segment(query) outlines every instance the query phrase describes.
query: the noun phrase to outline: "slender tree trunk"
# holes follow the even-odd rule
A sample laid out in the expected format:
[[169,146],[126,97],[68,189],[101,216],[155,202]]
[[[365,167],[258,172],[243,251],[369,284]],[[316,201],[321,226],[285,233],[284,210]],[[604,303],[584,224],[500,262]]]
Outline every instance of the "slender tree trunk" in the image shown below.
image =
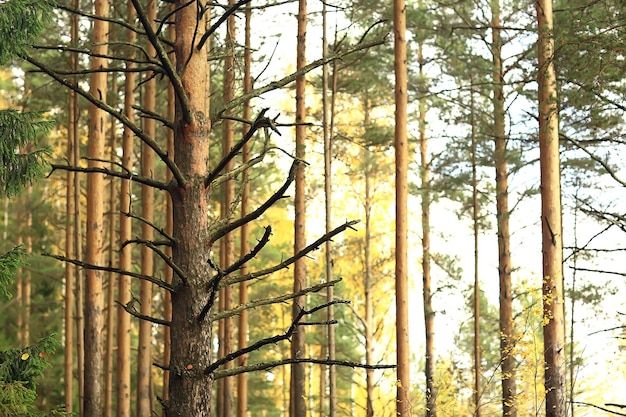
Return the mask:
[[567,416],[566,403],[566,383],[563,286],[562,261],[562,238],[559,147],[558,124],[557,93],[556,79],[553,60],[554,50],[552,0],[537,0],[536,5],[539,37],[538,42],[538,86],[540,161],[541,175],[543,278],[543,315],[546,405],[546,417],[563,417]]
[[[65,262],[65,307],[64,328],[65,334],[64,357],[64,380],[65,410],[69,413],[73,413],[74,377],[73,371],[74,367],[74,305],[75,301],[74,292],[74,281],[75,267],[69,262]],[[66,177],[66,220],[65,253],[68,258],[74,258],[74,215],[75,209],[74,190],[74,179],[76,172],[68,171]],[[77,96],[75,91],[70,90],[68,97],[68,108],[67,155],[68,163],[72,166],[76,165],[74,158],[74,147],[78,145],[77,132],[76,127],[78,123],[75,108]],[[77,15],[71,13],[70,22],[71,43],[75,46],[78,38],[77,33]],[[76,53],[72,52],[70,56],[70,68],[76,68]]]
[[515,346],[513,320],[511,273],[512,269],[510,250],[509,212],[508,199],[508,171],[506,150],[507,140],[505,133],[505,101],[503,87],[502,45],[500,24],[500,0],[491,0],[492,22],[492,41],[491,45],[493,62],[493,132],[495,144],[494,151],[494,162],[496,173],[496,206],[498,238],[499,280],[500,294],[499,298],[500,308],[500,348],[502,399],[502,415],[515,417],[517,413],[516,398],[515,358],[513,352]]
[[[106,321],[106,330],[105,373],[106,377],[105,384],[105,417],[110,417],[112,414],[113,392],[113,367],[114,345],[115,319],[115,289],[116,275],[112,272],[107,272]],[[108,239],[109,243],[107,253],[109,266],[115,265],[115,252],[113,242],[115,242],[116,228],[115,214],[117,211],[115,190],[116,180],[112,177],[109,181],[109,192],[108,199],[109,206]],[[110,154],[110,160],[114,161],[116,157],[116,150],[117,146],[116,141],[117,136],[115,119],[111,117],[109,134]],[[112,97],[116,95],[115,83],[112,83]],[[115,170],[115,164],[111,163],[110,169]]]
[[[367,365],[373,364],[374,334],[375,327],[374,316],[374,296],[372,262],[371,248],[372,244],[372,227],[371,223],[372,205],[372,193],[370,176],[372,172],[371,154],[368,149],[364,149],[364,160],[366,165],[365,176],[365,208],[365,238],[364,245],[365,267],[364,292],[365,294],[365,360]],[[373,397],[374,397],[374,369],[366,369],[366,417],[374,417]],[[365,113],[367,120],[369,120],[369,108]],[[365,127],[369,126],[369,121],[366,120]]]
[[[434,335],[434,311],[432,305],[431,271],[430,236],[430,206],[431,202],[430,185],[430,166],[428,158],[428,140],[426,136],[426,106],[424,98],[420,98],[419,105],[419,132],[421,179],[422,196],[421,201],[422,216],[421,220],[422,230],[422,248],[423,300],[425,324],[425,367],[426,389],[426,417],[434,417],[438,414],[436,401],[437,393],[435,382]],[[424,61],[421,42],[418,46],[418,56],[420,80],[424,77]],[[421,97],[425,96],[425,86],[421,85]]]
[[[305,184],[304,164],[299,164],[296,169],[295,184],[294,254],[300,252],[306,245],[305,224],[306,220]],[[303,417],[307,416],[305,394],[306,373],[305,364],[299,363],[291,365],[291,384],[290,417]],[[305,160],[305,144],[306,130],[304,124],[306,117],[305,94],[306,82],[305,75],[300,75],[296,80],[296,157],[301,160]],[[297,48],[297,62],[296,66],[298,70],[304,67],[306,62],[305,49],[307,18],[306,0],[299,0]],[[305,332],[303,326],[298,326],[292,338],[291,347],[292,358],[302,357],[305,353]],[[299,258],[294,265],[294,292],[300,291],[306,287],[306,267],[304,258]],[[305,296],[294,297],[292,314],[294,318],[298,315],[301,309],[305,307]]]
[[[332,133],[330,123],[328,96],[329,85],[328,64],[324,64],[322,70],[323,83],[322,92],[324,155],[324,179],[325,201],[325,230],[328,234],[332,229]],[[335,365],[328,366],[329,400],[328,417],[336,417],[337,402],[336,369]],[[332,242],[329,239],[325,244],[325,265],[326,281],[329,282],[333,280]],[[332,324],[327,326],[327,356],[329,360],[334,361],[336,356],[335,353],[335,328]],[[323,55],[325,58],[328,54],[327,23],[327,14],[326,3],[323,3],[323,9],[322,13],[323,21]],[[334,287],[330,285],[327,289],[327,303],[334,299]],[[327,318],[328,322],[334,321],[334,309],[332,305],[327,310]],[[320,392],[321,404],[325,396],[325,386],[323,391]],[[320,380],[326,381],[326,375],[321,375]]]
[[[131,411],[131,317],[121,306],[118,308],[117,329],[117,417],[130,417]],[[131,211],[132,181],[122,178],[120,186],[119,248],[120,246],[119,261],[120,269],[128,271],[132,270],[132,246],[123,244],[132,238],[132,231],[131,218],[123,213]],[[124,113],[130,121],[134,121],[134,112],[133,107],[135,100],[136,73],[132,71],[135,65],[132,61],[128,61],[127,66],[131,71],[125,72],[124,97]],[[128,126],[124,126],[122,138],[122,166],[127,170],[133,172],[133,133]],[[131,277],[121,274],[118,278],[118,298],[121,304],[125,305],[131,301]],[[127,33],[127,40],[131,45],[136,42],[136,32],[130,29]],[[128,16],[135,16],[135,10],[131,0],[127,4],[127,10]]]
[[406,37],[406,12],[404,0],[394,0],[394,57],[395,79],[395,134],[396,206],[396,241],[395,248],[396,316],[397,370],[397,396],[396,401],[397,415],[402,417],[409,416],[411,411],[409,394],[410,386],[410,365],[408,303],[408,230],[407,213],[408,191],[408,156],[407,123],[407,60]]
[[474,292],[473,296],[474,310],[474,404],[475,408],[474,413],[474,417],[480,417],[481,413],[480,402],[482,394],[481,375],[481,358],[480,335],[480,319],[481,315],[480,308],[479,254],[479,225],[478,220],[479,210],[477,180],[477,162],[476,123],[474,114],[475,106],[474,92],[473,87],[474,83],[472,63],[470,63],[470,101],[471,147],[472,179],[472,212],[474,248]]
[[[152,323],[145,320],[140,320],[137,362],[137,417],[151,417],[152,411],[152,397],[151,393],[152,377]],[[141,215],[143,220],[141,224],[141,237],[146,241],[152,241],[154,237],[154,230],[151,225],[154,219],[154,188],[147,185],[141,185]],[[146,111],[156,113],[156,78],[151,74],[147,74],[148,79],[144,81],[143,101],[142,106]],[[152,316],[153,289],[150,281],[142,280],[140,284],[140,314],[147,316]],[[144,177],[154,178],[155,153],[147,144],[142,143],[141,150],[141,172]],[[154,260],[153,251],[146,245],[141,245],[141,274],[151,277],[154,273]],[[157,0],[148,0],[146,11],[147,18],[152,26],[155,26],[157,15]],[[148,117],[143,117],[143,130],[147,136],[154,138],[156,132],[155,119]],[[156,56],[155,47],[149,42],[146,48],[148,56]]]
[[[31,305],[32,281],[32,274],[30,268],[22,268],[22,291],[23,313],[22,342],[22,346],[28,346],[30,343],[30,327]],[[26,229],[24,233],[24,243],[26,253],[30,256],[32,255],[32,210],[27,210],[26,219]],[[26,207],[32,207],[33,203],[32,186],[28,186],[26,196]]]
[[[85,301],[85,363],[90,364],[84,368],[84,417],[100,417],[104,416],[103,391],[103,349],[104,343],[102,331],[104,324],[103,309],[104,305],[103,282],[104,273],[89,268],[86,272]],[[90,173],[87,179],[87,228],[85,261],[92,265],[102,265],[103,257],[103,218],[104,196],[104,178],[102,174]],[[107,55],[107,47],[109,26],[106,20],[95,19],[93,30],[93,44],[91,62],[91,68],[96,71],[90,76],[90,94],[104,101],[106,100],[107,84],[106,72],[96,72],[107,66],[107,60],[100,57]],[[106,113],[92,104],[90,108],[89,139],[88,145],[89,167],[103,167],[100,161],[104,159]],[[95,16],[107,17],[109,13],[109,0],[95,0]]]
[[210,189],[203,184],[208,173],[210,119],[209,114],[209,70],[206,47],[196,49],[197,42],[203,36],[209,16],[210,8],[201,14],[195,4],[189,7],[186,0],[177,0],[175,6],[178,11],[176,15],[176,40],[174,45],[176,56],[176,70],[180,76],[190,113],[184,113],[178,95],[175,122],[175,161],[185,180],[184,184],[174,183],[170,191],[173,204],[174,231],[173,262],[180,267],[189,282],[185,284],[177,280],[174,285],[176,291],[172,293],[171,351],[169,403],[167,407],[169,417],[210,417],[213,403],[213,375],[201,373],[211,362],[212,328],[211,323],[199,322],[198,317],[208,299],[206,284],[211,280],[211,273],[205,262],[212,245],[209,238]]
[[[229,102],[234,98],[235,78],[235,15],[230,15],[227,20],[227,30],[225,43],[226,55],[224,62],[224,82],[223,86],[224,102]],[[233,405],[234,377],[227,377],[219,380],[221,391],[221,396],[218,405],[222,417],[231,417],[233,413]],[[221,320],[219,324],[222,329],[220,343],[223,356],[227,355],[234,350],[233,323],[232,317],[228,317]],[[233,214],[231,210],[235,197],[234,181],[230,180],[223,183],[222,188],[221,215],[223,219],[231,219]],[[221,266],[224,270],[233,263],[235,250],[234,233],[229,233],[220,240],[220,251]],[[223,122],[222,157],[226,157],[229,153],[234,144],[234,122],[226,118]],[[233,299],[233,286],[225,286],[220,293],[222,309],[226,311],[232,309]],[[231,171],[234,167],[234,162],[232,158],[225,167],[225,172]],[[229,369],[233,367],[233,362],[228,362],[222,369]],[[234,0],[229,0],[229,7],[234,6]],[[226,111],[225,116],[232,116],[232,111]]]
[[[252,90],[251,65],[251,19],[252,15],[250,3],[245,8],[245,31],[244,68],[243,83],[244,95]],[[237,417],[247,417],[248,407],[248,381],[246,373],[240,373],[237,377]],[[240,313],[238,323],[238,349],[244,348],[248,343],[248,311],[245,310]],[[244,171],[242,179],[243,186],[241,196],[241,218],[249,213],[250,188],[248,172]],[[240,234],[240,257],[243,257],[250,252],[249,234],[249,226],[247,223],[241,226]],[[242,281],[239,286],[239,304],[244,305],[249,301],[248,294],[248,285],[247,281]],[[250,150],[249,145],[247,142],[242,149],[242,165],[248,164],[250,157]],[[243,117],[246,121],[251,119],[251,109],[250,100],[245,101],[243,111]],[[241,356],[238,360],[238,366],[246,366],[248,363],[248,354]],[[248,274],[248,267],[246,263],[240,270],[241,274]],[[243,134],[247,133],[245,126]]]

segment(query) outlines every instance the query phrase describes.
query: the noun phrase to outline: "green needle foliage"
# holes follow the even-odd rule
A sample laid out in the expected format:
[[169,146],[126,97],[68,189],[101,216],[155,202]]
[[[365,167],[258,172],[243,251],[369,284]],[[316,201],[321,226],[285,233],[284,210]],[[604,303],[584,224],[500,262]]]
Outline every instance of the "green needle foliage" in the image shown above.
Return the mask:
[[51,1],[41,0],[12,0],[8,1],[0,2],[0,65],[5,65],[11,60],[18,56],[22,55],[26,47],[30,46],[37,38],[44,26],[45,20],[50,18],[53,4]]
[[47,166],[45,160],[50,152],[48,148],[38,149],[31,151],[26,150],[31,146],[38,147],[38,138],[48,133],[53,125],[51,121],[43,120],[41,112],[20,112],[10,109],[0,111],[0,185],[7,195],[14,195],[27,185],[44,175]]
[[0,256],[0,298],[10,299],[12,295],[7,289],[19,267],[25,264],[25,254],[23,246],[20,245],[15,247],[5,254]]

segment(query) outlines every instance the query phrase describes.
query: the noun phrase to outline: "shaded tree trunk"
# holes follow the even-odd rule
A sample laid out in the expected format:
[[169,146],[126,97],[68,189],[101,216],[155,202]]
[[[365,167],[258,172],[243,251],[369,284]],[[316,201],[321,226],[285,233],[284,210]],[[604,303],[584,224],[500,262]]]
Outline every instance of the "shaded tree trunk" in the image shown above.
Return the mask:
[[536,0],[536,8],[539,34],[538,45],[538,86],[540,161],[541,176],[543,279],[543,321],[546,404],[546,417],[565,417],[567,412],[566,407],[566,383],[563,286],[562,259],[562,237],[558,121],[556,77],[554,67],[554,50],[552,0]]

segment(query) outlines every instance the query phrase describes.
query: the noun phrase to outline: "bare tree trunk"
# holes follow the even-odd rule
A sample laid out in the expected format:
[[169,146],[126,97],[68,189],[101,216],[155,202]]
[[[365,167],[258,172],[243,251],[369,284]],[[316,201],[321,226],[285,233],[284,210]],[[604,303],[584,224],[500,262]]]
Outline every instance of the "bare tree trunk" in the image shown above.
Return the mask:
[[[113,392],[113,367],[114,345],[115,319],[115,286],[116,278],[114,272],[107,272],[107,279],[106,314],[106,330],[105,373],[106,378],[105,383],[105,417],[110,417],[112,414]],[[108,201],[109,205],[108,240],[109,241],[107,253],[108,257],[108,265],[113,267],[115,260],[115,252],[113,243],[115,242],[116,230],[115,214],[117,211],[115,189],[116,180],[112,177],[109,181],[109,190]],[[110,154],[109,160],[114,161],[116,157],[116,138],[117,136],[115,119],[111,117],[109,134]],[[116,95],[115,83],[112,83],[112,97]],[[111,170],[116,169],[115,164],[111,163]]]
[[[328,77],[328,64],[324,64],[322,70],[323,83],[322,94],[324,154],[324,179],[325,201],[325,230],[328,234],[332,229],[332,134],[330,121],[328,97]],[[335,365],[328,365],[329,400],[328,417],[335,417],[336,413],[337,403],[336,369]],[[332,245],[329,239],[325,244],[325,264],[326,282],[333,281],[333,276]],[[333,325],[327,325],[327,356],[330,361],[334,361],[336,357],[335,353],[335,329]],[[327,14],[326,3],[323,3],[323,55],[325,58],[328,54],[327,23]],[[334,319],[334,309],[331,304],[327,310],[327,320],[330,324]],[[334,287],[330,285],[327,289],[327,303],[334,299]],[[324,390],[320,392],[320,401],[323,405],[325,394],[325,387],[321,386]],[[320,381],[326,381],[326,376],[323,372],[320,377]]]
[[[117,329],[117,417],[130,417],[131,411],[131,317],[121,306],[118,308]],[[132,182],[128,179],[121,179],[120,192],[119,247],[120,247],[119,260],[120,269],[127,271],[132,270],[132,253],[131,246],[123,244],[132,238],[132,231],[131,218],[123,213],[131,211]],[[132,70],[136,65],[130,60],[126,65],[132,71],[125,72],[124,97],[124,113],[130,121],[134,122],[134,113],[133,106],[135,102],[134,90],[136,83],[136,74]],[[134,135],[128,126],[124,126],[122,138],[122,166],[127,170],[132,172],[133,162],[133,141]],[[125,305],[131,301],[131,277],[121,274],[118,278],[118,298],[121,304]],[[131,44],[136,43],[136,33],[132,30],[127,30],[127,41]],[[127,13],[134,18],[136,12],[131,0],[129,0],[127,6]]]
[[515,343],[514,336],[511,274],[512,268],[510,250],[509,212],[508,199],[508,171],[506,150],[507,140],[505,133],[505,101],[503,87],[502,45],[500,24],[500,0],[491,0],[492,23],[492,41],[491,45],[493,61],[493,132],[495,144],[494,153],[494,162],[496,173],[496,200],[498,237],[500,305],[500,341],[502,401],[502,412],[505,417],[517,415],[516,396],[515,358],[513,354]]
[[[251,65],[251,19],[252,15],[250,3],[245,8],[245,35],[243,84],[244,94],[246,94],[252,90]],[[237,417],[247,417],[248,405],[248,382],[246,373],[240,373],[237,377]],[[244,348],[248,342],[248,311],[245,310],[240,313],[238,323],[238,349]],[[249,213],[250,188],[248,172],[244,171],[242,179],[243,187],[241,197],[241,218]],[[249,226],[246,222],[241,228],[240,249],[240,257],[242,258],[250,252],[249,234]],[[245,305],[248,301],[248,285],[247,281],[242,281],[239,286],[239,301],[240,305]],[[242,165],[248,164],[250,157],[250,152],[249,145],[247,142],[242,149]],[[245,100],[243,112],[243,117],[246,121],[251,119],[251,109],[250,100]],[[238,360],[238,366],[246,366],[248,363],[248,354],[241,356]],[[242,275],[248,273],[249,267],[245,263],[240,272]],[[248,129],[244,128],[244,135]]]
[[394,0],[394,57],[395,79],[395,134],[396,204],[396,243],[395,247],[396,305],[397,381],[398,379],[396,404],[398,417],[409,416],[411,411],[409,394],[410,386],[410,359],[408,309],[408,259],[407,255],[408,241],[407,207],[408,195],[408,153],[407,126],[407,77],[406,20],[405,0]]
[[[301,251],[306,245],[306,235],[305,228],[306,220],[305,181],[304,164],[299,164],[296,170],[295,189],[294,253]],[[301,363],[291,364],[290,417],[303,417],[307,416],[305,394],[306,373],[305,364]],[[299,75],[296,80],[296,157],[301,160],[305,160],[305,146],[306,130],[304,124],[306,117],[305,94],[306,82],[305,75]],[[297,70],[304,68],[306,61],[305,50],[307,15],[306,0],[299,0],[297,48]],[[303,326],[299,326],[292,337],[291,348],[292,358],[298,358],[305,354],[305,332]],[[294,265],[294,293],[306,288],[306,267],[304,258],[299,258]],[[294,298],[292,314],[294,318],[298,315],[301,309],[305,307],[306,300],[304,296]]]
[[[234,57],[235,39],[235,15],[230,15],[227,20],[227,30],[225,42],[226,56],[224,62],[224,77],[223,90],[225,104],[234,98],[235,78],[235,61]],[[233,413],[233,405],[234,377],[228,377],[220,379],[221,394],[218,406],[223,417],[231,417]],[[233,325],[232,316],[220,320],[220,342],[222,354],[227,355],[234,350]],[[223,270],[233,263],[235,250],[234,233],[229,233],[220,240],[220,263]],[[234,181],[230,180],[223,183],[222,188],[221,215],[224,220],[232,218],[232,207],[235,197]],[[234,144],[234,123],[226,117],[223,122],[222,157],[226,157],[229,153]],[[220,303],[224,311],[232,309],[233,301],[233,286],[225,286],[220,293]],[[234,167],[234,162],[232,158],[225,167],[225,172],[231,171]],[[232,361],[224,365],[222,369],[230,369],[233,365]],[[234,6],[234,0],[229,0],[229,7]],[[226,111],[225,116],[232,116],[232,111]]]
[[[31,305],[32,279],[32,274],[30,268],[22,268],[22,295],[23,309],[22,346],[28,346],[30,343],[30,327]],[[32,210],[27,210],[26,219],[26,229],[23,233],[24,238],[25,250],[28,255],[32,255]],[[26,204],[27,207],[32,206],[33,202],[32,191],[32,185],[27,187]]]
[[481,417],[481,412],[480,403],[482,394],[481,373],[480,321],[481,314],[480,309],[480,292],[479,269],[479,225],[478,220],[479,212],[477,178],[477,162],[476,123],[474,113],[475,110],[473,68],[471,62],[470,65],[470,106],[471,142],[472,186],[472,213],[474,248],[474,292],[473,296],[474,310],[474,404],[475,408],[474,413],[474,417]]
[[[73,413],[74,379],[74,354],[75,333],[74,329],[75,293],[75,267],[69,262],[65,262],[65,309],[64,328],[65,334],[64,357],[64,399],[65,410],[69,413]],[[74,258],[75,232],[74,218],[75,206],[74,194],[76,191],[74,187],[76,172],[68,171],[66,177],[66,222],[65,253],[68,258]],[[74,150],[79,144],[77,128],[78,124],[76,108],[77,102],[77,95],[75,91],[69,90],[68,107],[67,155],[68,163],[72,166],[76,165]],[[78,18],[76,14],[70,14],[70,25],[71,43],[75,47],[78,39],[77,26]],[[75,71],[77,63],[77,54],[73,51],[70,55],[70,68]]]
[[[203,37],[211,8],[201,13],[195,5],[189,7],[186,0],[177,0],[175,6],[178,11],[176,15],[176,40],[174,45],[176,56],[176,69],[179,74],[189,112],[183,112],[183,107],[177,104],[175,124],[175,162],[185,180],[184,184],[176,183],[170,189],[173,205],[174,231],[173,261],[185,274],[188,280],[186,284],[177,280],[172,295],[171,349],[169,403],[167,407],[169,417],[187,416],[210,417],[213,403],[212,385],[213,380],[212,374],[199,373],[211,363],[212,328],[209,323],[199,322],[198,317],[208,299],[206,284],[211,278],[211,272],[204,261],[211,248],[208,213],[212,211],[209,202],[211,189],[204,185],[208,172],[210,118],[209,113],[209,85],[207,81],[209,76],[206,48],[196,48],[198,40]],[[181,96],[176,97],[180,105]]]
[[[85,302],[85,363],[90,364],[84,368],[84,417],[100,417],[104,416],[103,401],[103,350],[104,342],[102,332],[104,326],[103,307],[104,303],[103,284],[104,272],[91,269],[86,269]],[[92,265],[102,265],[103,257],[103,218],[104,196],[104,178],[102,174],[90,173],[87,179],[87,228],[85,261]],[[90,77],[90,94],[105,101],[107,89],[107,77],[105,72],[96,72],[107,66],[107,60],[101,57],[106,56],[108,49],[108,36],[109,26],[106,20],[96,19],[94,23],[91,68],[96,71]],[[104,159],[106,113],[92,104],[90,110],[88,153],[89,159],[88,166],[93,168],[104,166],[100,161]],[[109,0],[95,0],[95,16],[107,17],[109,13]]]
[[[437,394],[435,383],[434,331],[434,311],[432,305],[431,271],[430,236],[430,205],[431,201],[430,186],[430,164],[428,158],[428,140],[426,136],[426,110],[425,99],[421,98],[419,102],[419,132],[421,179],[422,241],[422,249],[423,299],[425,326],[425,368],[426,390],[426,417],[433,417],[437,416],[437,406],[436,402]],[[420,79],[424,77],[423,73],[424,61],[421,42],[418,46],[418,56]],[[422,91],[421,97],[425,97],[425,91]],[[424,85],[420,85],[421,90],[425,89]]]
[[[151,417],[152,411],[152,397],[151,393],[152,377],[152,323],[140,319],[137,364],[137,417]],[[146,241],[152,241],[154,237],[154,230],[152,226],[154,218],[154,188],[147,185],[141,185],[141,215],[143,220],[141,224],[141,237]],[[156,78],[147,73],[148,80],[144,80],[143,102],[142,107],[148,112],[156,113]],[[140,313],[145,316],[152,316],[153,291],[152,283],[143,279],[140,284]],[[154,174],[155,153],[146,143],[142,143],[141,150],[141,173],[144,177],[153,178]],[[141,245],[141,274],[151,277],[154,273],[154,257],[152,249],[145,245]],[[151,26],[155,27],[157,15],[157,0],[148,0],[146,14]],[[150,117],[143,117],[143,129],[146,135],[154,138],[156,131],[155,120]],[[146,47],[148,56],[155,56],[156,52],[153,44],[149,41]]]
[[[365,294],[365,360],[367,365],[373,364],[374,334],[375,327],[374,316],[374,295],[371,247],[372,243],[372,227],[371,223],[372,205],[372,196],[370,176],[372,172],[371,163],[372,156],[369,150],[364,149],[364,160],[366,164],[365,177],[365,240],[364,245],[365,267],[364,292]],[[366,369],[366,417],[374,417],[373,397],[374,397],[374,369]],[[366,118],[369,120],[369,108],[366,112]],[[365,127],[369,126],[369,121],[366,121]]]
[[560,174],[557,96],[556,79],[553,60],[554,50],[552,0],[536,0],[536,6],[539,36],[538,43],[538,80],[539,126],[542,213],[543,291],[543,315],[546,405],[546,417],[563,417],[567,416],[566,403],[566,383],[563,286],[562,261],[562,239]]

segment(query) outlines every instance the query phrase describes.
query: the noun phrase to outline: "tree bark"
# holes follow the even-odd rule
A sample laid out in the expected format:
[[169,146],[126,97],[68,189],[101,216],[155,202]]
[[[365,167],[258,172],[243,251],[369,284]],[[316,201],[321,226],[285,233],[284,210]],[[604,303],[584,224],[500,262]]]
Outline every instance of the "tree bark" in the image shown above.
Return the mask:
[[[104,302],[103,285],[104,272],[87,268],[85,291],[85,358],[84,381],[84,417],[100,417],[104,416],[103,401],[103,349],[104,343],[102,331],[104,327],[103,306]],[[90,173],[87,179],[87,227],[85,260],[88,264],[101,265],[103,260],[103,218],[104,196],[104,178],[102,174]],[[107,84],[106,73],[97,71],[107,66],[107,60],[100,57],[106,55],[108,50],[108,33],[109,25],[106,20],[95,19],[93,30],[93,44],[91,62],[91,68],[96,71],[90,76],[90,94],[106,102]],[[104,166],[100,161],[104,159],[106,113],[92,104],[89,112],[90,116],[88,145],[89,167],[92,168]],[[95,0],[95,16],[107,17],[109,13],[109,0]]]
[[493,132],[495,144],[494,149],[494,162],[496,174],[496,206],[498,245],[499,273],[499,305],[500,347],[502,402],[502,416],[517,416],[516,397],[515,357],[513,352],[515,345],[514,335],[511,274],[512,268],[510,249],[509,215],[508,196],[508,170],[506,150],[507,142],[505,131],[505,115],[504,80],[502,60],[502,47],[500,15],[500,0],[491,0],[492,23],[492,41],[491,45],[493,64]]
[[408,232],[407,213],[408,191],[408,153],[407,126],[407,107],[408,103],[407,90],[408,85],[407,78],[406,14],[405,0],[394,0],[394,60],[395,82],[395,136],[394,141],[395,151],[396,229],[395,256],[396,316],[397,370],[397,396],[396,401],[397,415],[402,417],[409,416],[411,411],[409,394],[410,386],[410,361],[408,308]]
[[540,164],[541,174],[543,278],[543,314],[546,408],[546,417],[566,417],[566,385],[563,284],[562,263],[562,237],[560,175],[557,94],[556,79],[554,65],[554,46],[552,4],[552,0],[536,0],[536,7],[538,26],[538,85]]
[[206,287],[211,278],[211,270],[206,264],[212,244],[209,240],[210,189],[204,185],[208,170],[210,120],[209,115],[209,87],[208,83],[209,71],[206,48],[196,49],[197,42],[204,33],[210,9],[201,15],[194,2],[190,7],[185,0],[177,0],[175,6],[178,11],[175,24],[176,32],[175,48],[177,73],[180,77],[190,112],[186,114],[178,96],[175,123],[175,161],[185,179],[184,183],[173,182],[170,191],[173,204],[174,232],[173,260],[185,274],[188,280],[186,284],[176,278],[172,302],[170,381],[169,402],[167,406],[167,417],[210,417],[213,403],[212,386],[213,376],[202,372],[211,362],[212,328],[210,322],[199,322],[198,317],[208,299]]
[[[306,239],[305,226],[306,222],[305,181],[304,164],[300,164],[296,167],[294,208],[295,212],[294,229],[294,253],[297,253],[306,246]],[[290,417],[303,417],[307,416],[305,396],[306,371],[304,363],[296,363],[291,366]],[[305,94],[306,82],[305,75],[299,75],[296,80],[296,159],[305,160],[305,144],[306,130],[304,124],[306,117]],[[306,65],[305,49],[307,18],[306,0],[299,0],[299,6],[297,18],[298,24],[297,47],[297,61],[296,65],[297,71]],[[291,347],[292,358],[302,357],[305,353],[305,332],[303,326],[298,326],[292,338]],[[306,287],[306,267],[304,258],[299,258],[294,265],[294,292],[298,292]],[[305,296],[294,297],[292,316],[295,318],[305,306],[306,300]]]

